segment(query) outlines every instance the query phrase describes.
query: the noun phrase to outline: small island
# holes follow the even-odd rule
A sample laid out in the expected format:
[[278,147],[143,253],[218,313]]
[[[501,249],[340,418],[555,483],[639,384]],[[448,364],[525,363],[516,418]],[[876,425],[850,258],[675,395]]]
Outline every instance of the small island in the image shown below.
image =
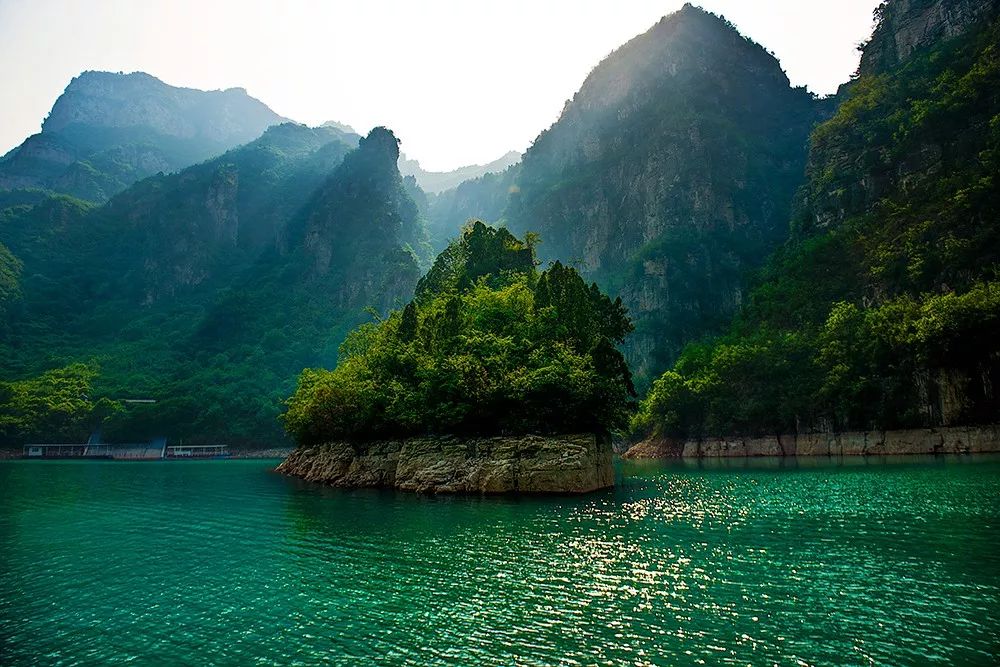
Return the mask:
[[612,301],[594,284],[588,285],[574,269],[557,262],[539,273],[534,250],[537,237],[516,238],[509,231],[474,221],[437,258],[406,307],[351,331],[342,346],[335,370],[304,369],[282,420],[298,447],[277,469],[281,473],[342,487],[383,487],[431,493],[584,493],[614,485],[610,432],[626,426],[635,391],[626,361],[618,348],[633,327],[619,298]]

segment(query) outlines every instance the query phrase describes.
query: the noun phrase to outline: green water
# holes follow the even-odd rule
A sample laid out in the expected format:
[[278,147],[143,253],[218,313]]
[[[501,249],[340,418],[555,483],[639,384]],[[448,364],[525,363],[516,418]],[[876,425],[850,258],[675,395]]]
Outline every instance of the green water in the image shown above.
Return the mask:
[[802,461],[625,466],[617,490],[579,498],[432,498],[377,491],[336,491],[270,474],[273,461],[127,463],[0,461],[0,664],[306,664],[381,665],[994,664],[1000,640],[1000,458],[832,463]]

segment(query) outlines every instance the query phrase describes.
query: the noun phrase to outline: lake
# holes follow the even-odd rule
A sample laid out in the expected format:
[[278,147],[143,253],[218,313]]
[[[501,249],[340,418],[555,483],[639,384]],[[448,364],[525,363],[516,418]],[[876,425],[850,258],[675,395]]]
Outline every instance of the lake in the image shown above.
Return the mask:
[[532,498],[424,497],[393,492],[333,490],[270,473],[277,461],[251,460],[128,463],[91,461],[0,461],[0,665],[223,664],[463,665],[866,664],[994,664],[1000,635],[1000,457],[757,461],[620,464],[618,489],[582,497]]

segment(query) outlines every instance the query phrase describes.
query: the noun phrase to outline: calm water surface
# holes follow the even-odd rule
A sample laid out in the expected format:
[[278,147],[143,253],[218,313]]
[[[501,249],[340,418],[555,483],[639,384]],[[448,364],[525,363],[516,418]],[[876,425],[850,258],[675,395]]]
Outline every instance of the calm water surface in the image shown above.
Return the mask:
[[0,664],[309,664],[378,665],[995,664],[1000,643],[1000,458],[879,461],[629,465],[622,468],[619,489],[582,498],[431,498],[388,492],[331,490],[270,474],[274,460],[148,463],[0,461]]

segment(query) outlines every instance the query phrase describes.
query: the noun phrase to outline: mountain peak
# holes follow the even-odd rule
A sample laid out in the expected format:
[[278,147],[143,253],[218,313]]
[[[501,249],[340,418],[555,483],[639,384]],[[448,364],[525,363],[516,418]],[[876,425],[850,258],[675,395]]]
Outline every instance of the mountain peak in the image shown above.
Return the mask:
[[257,137],[268,126],[290,120],[275,113],[261,101],[249,96],[244,88],[210,91],[172,86],[145,72],[122,73],[88,70],[73,78],[56,102],[42,126],[42,132],[60,132],[73,125],[106,128],[146,128],[167,136],[223,141],[229,144],[243,143]]
[[648,30],[629,41],[611,53],[592,71],[567,107],[577,106],[581,109],[615,109],[629,96],[642,95],[641,91],[686,79],[690,83],[724,78],[728,70],[745,72],[759,79],[766,79],[784,88],[790,85],[776,58],[758,44],[740,34],[734,25],[723,17],[697,7],[689,3],[676,12],[665,16]]
[[394,164],[399,156],[399,141],[392,131],[383,126],[379,126],[372,129],[366,137],[362,138],[359,144],[359,149],[363,152],[371,154],[384,154],[390,156]]
[[331,127],[347,134],[360,134],[350,125],[333,120],[327,120],[321,124],[321,127]]

